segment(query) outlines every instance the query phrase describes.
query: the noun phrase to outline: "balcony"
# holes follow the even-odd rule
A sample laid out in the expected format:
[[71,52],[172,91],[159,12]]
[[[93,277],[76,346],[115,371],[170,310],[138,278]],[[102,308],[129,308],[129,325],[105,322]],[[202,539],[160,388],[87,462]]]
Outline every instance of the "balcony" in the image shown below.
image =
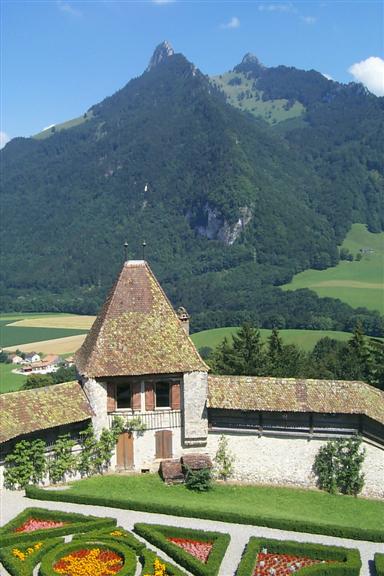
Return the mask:
[[181,410],[164,410],[159,410],[142,412],[129,410],[119,410],[109,414],[109,425],[111,425],[114,417],[119,415],[128,421],[134,418],[140,418],[147,430],[179,428],[181,427]]

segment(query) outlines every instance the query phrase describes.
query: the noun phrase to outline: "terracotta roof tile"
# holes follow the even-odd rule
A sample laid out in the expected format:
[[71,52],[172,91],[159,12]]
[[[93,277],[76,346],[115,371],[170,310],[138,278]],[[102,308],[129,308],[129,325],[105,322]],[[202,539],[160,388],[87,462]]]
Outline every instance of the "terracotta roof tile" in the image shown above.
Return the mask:
[[195,371],[207,371],[207,367],[199,355],[193,343],[186,333],[166,296],[146,262],[142,261],[127,261],[124,266],[102,309],[85,340],[82,346],[75,355],[75,363],[79,372],[89,377],[122,376],[147,374],[176,373]]
[[34,389],[4,394],[0,395],[0,442],[4,442],[21,435],[62,425],[88,420],[93,414],[87,399],[81,387],[77,381],[60,384]]
[[222,376],[208,375],[208,407],[224,409],[260,411],[334,413],[363,414],[379,422],[384,425],[384,392],[363,382],[355,381],[335,381],[283,378],[235,376]]

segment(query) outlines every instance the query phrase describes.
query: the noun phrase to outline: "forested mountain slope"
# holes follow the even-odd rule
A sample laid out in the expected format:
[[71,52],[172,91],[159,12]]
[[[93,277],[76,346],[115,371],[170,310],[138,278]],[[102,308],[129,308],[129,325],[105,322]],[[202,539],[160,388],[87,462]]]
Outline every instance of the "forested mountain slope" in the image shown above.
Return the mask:
[[[284,293],[275,286],[286,282],[296,272],[309,267],[324,268],[338,261],[337,245],[354,221],[366,222],[373,232],[382,228],[379,200],[383,178],[379,158],[379,124],[382,120],[382,101],[354,87],[341,87],[324,79],[329,89],[321,88],[317,73],[291,70],[293,86],[277,67],[270,78],[258,77],[251,57],[241,65],[251,69],[241,70],[262,92],[262,98],[298,100],[303,106],[299,127],[293,128],[291,119],[273,126],[249,113],[234,108],[226,100],[225,94],[181,55],[168,50],[155,60],[144,74],[89,110],[84,122],[43,139],[19,138],[12,140],[1,153],[2,265],[0,270],[4,309],[64,310],[94,313],[123,260],[123,242],[127,239],[129,257],[141,257],[141,241],[147,240],[146,256],[175,304],[184,304],[194,316],[194,329],[242,322],[246,318],[261,324],[300,327],[350,329],[358,315],[363,319],[369,332],[380,333],[380,321],[374,313],[355,311],[335,300],[322,301],[308,291]],[[352,107],[354,124],[350,125]]]

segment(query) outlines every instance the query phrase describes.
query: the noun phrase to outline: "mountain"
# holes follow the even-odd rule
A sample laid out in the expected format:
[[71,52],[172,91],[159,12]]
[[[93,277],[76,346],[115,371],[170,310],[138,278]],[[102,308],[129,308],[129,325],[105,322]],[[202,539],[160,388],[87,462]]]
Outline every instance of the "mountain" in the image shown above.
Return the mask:
[[[142,257],[141,242],[145,239],[147,257],[175,305],[184,304],[192,314],[194,329],[239,323],[247,318],[266,326],[350,328],[358,316],[365,321],[367,331],[378,334],[382,326],[376,314],[361,310],[356,312],[337,301],[319,299],[311,292],[285,293],[276,286],[289,280],[294,273],[309,267],[322,268],[338,263],[338,245],[353,222],[365,222],[373,232],[383,228],[379,203],[383,178],[379,147],[383,100],[367,94],[356,85],[342,86],[313,73],[282,67],[267,69],[253,56],[248,54],[230,75],[234,82],[208,78],[166,42],[157,48],[146,71],[112,96],[91,108],[82,118],[34,138],[14,138],[1,153],[3,172],[1,187],[2,227],[2,261],[0,281],[4,309],[95,311],[119,269],[123,255],[123,243],[127,239],[129,257]],[[301,110],[297,116],[270,123],[229,103],[227,88],[246,81],[262,103]]]

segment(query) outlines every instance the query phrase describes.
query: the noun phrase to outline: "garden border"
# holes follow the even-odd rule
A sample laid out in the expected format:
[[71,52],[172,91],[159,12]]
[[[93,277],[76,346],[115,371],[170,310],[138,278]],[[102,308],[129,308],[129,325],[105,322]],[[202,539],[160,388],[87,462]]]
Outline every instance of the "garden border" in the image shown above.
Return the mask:
[[255,570],[258,552],[264,547],[273,553],[283,553],[305,555],[311,558],[323,560],[338,560],[344,564],[330,565],[320,564],[305,568],[301,568],[298,572],[301,576],[313,575],[324,576],[359,576],[361,567],[361,560],[359,551],[354,549],[310,543],[299,542],[290,540],[279,540],[266,538],[250,537],[250,538],[244,550],[242,558],[236,571],[236,576],[253,576]]
[[[142,523],[136,523],[133,530],[148,541],[162,550],[167,554],[176,562],[196,576],[217,576],[228,546],[230,541],[229,534],[187,528],[183,528],[166,525],[161,525]],[[177,545],[167,540],[167,536],[172,537],[189,538],[194,540],[209,541],[213,541],[213,546],[206,563],[204,564]]]
[[[53,538],[48,540],[42,539],[43,544],[42,548],[34,553],[33,557],[27,558],[22,562],[17,560],[17,558],[13,556],[12,551],[15,547],[16,543],[0,548],[0,561],[11,576],[32,576],[34,568],[42,559],[46,553],[57,545],[63,542],[63,538]],[[22,548],[25,549],[36,544],[36,540],[32,541],[27,541],[23,543]]]
[[62,491],[49,491],[33,486],[27,486],[26,491],[26,496],[32,499],[69,502],[90,505],[97,505],[107,507],[140,511],[185,517],[198,518],[232,523],[253,525],[298,532],[305,532],[330,536],[375,542],[384,542],[384,529],[375,530],[358,527],[339,526],[332,524],[324,524],[315,522],[265,516],[256,514],[252,515],[238,514],[234,512],[205,510],[197,510],[193,508],[185,508],[168,504],[148,504],[142,501],[132,500],[128,502],[112,498],[102,498],[95,496],[88,496],[72,494],[70,490]]

